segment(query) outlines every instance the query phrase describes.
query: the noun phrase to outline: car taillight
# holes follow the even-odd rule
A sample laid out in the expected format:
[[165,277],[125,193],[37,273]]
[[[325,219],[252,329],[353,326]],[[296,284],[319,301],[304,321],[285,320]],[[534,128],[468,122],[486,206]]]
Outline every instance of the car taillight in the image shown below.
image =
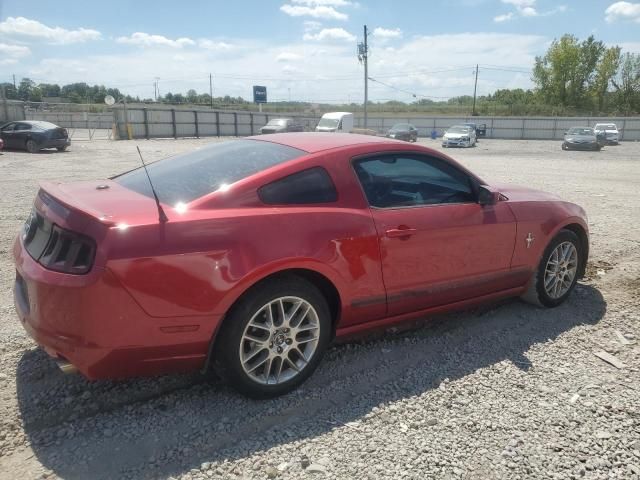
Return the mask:
[[52,225],[51,234],[47,244],[38,260],[39,263],[48,269],[71,274],[85,274],[91,269],[95,255],[95,243],[90,238],[62,228],[56,225]]

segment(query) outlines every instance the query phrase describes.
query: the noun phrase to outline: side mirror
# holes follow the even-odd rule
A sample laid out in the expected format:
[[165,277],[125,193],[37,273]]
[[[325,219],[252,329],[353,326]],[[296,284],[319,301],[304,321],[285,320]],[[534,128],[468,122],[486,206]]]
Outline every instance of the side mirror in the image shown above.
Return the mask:
[[484,186],[480,186],[478,192],[478,203],[483,206],[490,205],[494,205],[498,202],[500,197],[500,193],[491,189],[490,187]]

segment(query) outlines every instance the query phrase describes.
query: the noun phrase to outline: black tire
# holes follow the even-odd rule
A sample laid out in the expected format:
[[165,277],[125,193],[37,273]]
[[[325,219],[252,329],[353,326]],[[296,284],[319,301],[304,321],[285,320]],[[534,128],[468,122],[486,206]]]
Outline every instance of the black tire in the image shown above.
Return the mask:
[[[557,307],[567,299],[574,289],[580,273],[584,271],[584,254],[582,245],[580,240],[574,232],[567,230],[561,230],[551,241],[547,246],[543,254],[537,269],[530,283],[527,291],[522,298],[528,302],[538,306],[550,308]],[[557,298],[552,298],[547,292],[544,286],[544,277],[547,264],[552,253],[558,246],[565,242],[570,242],[575,246],[577,253],[577,260],[576,273],[570,286],[566,292],[561,296]]]
[[566,150],[565,151],[569,149],[567,145],[565,144],[567,143],[563,143],[562,146],[562,150]]
[[28,141],[27,139],[25,146],[28,152],[31,153],[37,153],[40,149],[37,143],[34,139],[29,139]]
[[[214,366],[217,374],[239,392],[253,398],[261,399],[274,397],[288,393],[303,383],[316,369],[331,339],[332,320],[329,307],[323,294],[312,284],[303,278],[292,275],[273,279],[264,282],[251,289],[235,304],[227,315],[214,344]],[[320,328],[319,339],[316,349],[304,367],[292,378],[287,381],[273,385],[266,385],[251,378],[244,370],[241,363],[240,350],[243,334],[252,317],[271,301],[286,296],[298,297],[309,303],[316,310]]]
[[62,152],[66,151],[67,150],[67,146],[63,146],[61,147],[56,147],[57,151]]

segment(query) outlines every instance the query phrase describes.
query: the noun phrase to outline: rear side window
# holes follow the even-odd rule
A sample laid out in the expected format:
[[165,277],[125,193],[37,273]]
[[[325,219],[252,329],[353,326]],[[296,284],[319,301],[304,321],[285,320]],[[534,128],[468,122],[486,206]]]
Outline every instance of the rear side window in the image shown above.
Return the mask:
[[329,175],[322,167],[317,167],[293,174],[263,186],[258,191],[259,196],[262,201],[267,204],[278,205],[292,205],[311,204],[329,203],[337,201],[337,192],[333,183]]
[[31,130],[32,126],[29,124],[22,123],[18,123],[15,127],[15,131],[24,131]]
[[[148,165],[149,174],[161,202],[171,205],[190,202],[275,165],[303,156],[307,152],[287,146],[264,141],[248,140],[240,140],[212,144],[206,147],[181,155],[156,162]],[[154,197],[143,168],[139,168],[113,178],[114,180],[125,187],[152,198]]]

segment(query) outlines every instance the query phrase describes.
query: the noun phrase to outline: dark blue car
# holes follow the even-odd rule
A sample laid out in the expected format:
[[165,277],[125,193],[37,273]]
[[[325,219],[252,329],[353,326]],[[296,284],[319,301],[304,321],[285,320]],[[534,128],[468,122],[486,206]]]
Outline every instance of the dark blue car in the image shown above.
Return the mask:
[[51,148],[55,148],[59,151],[64,151],[71,143],[66,129],[45,121],[32,121],[25,120],[6,123],[0,127],[0,136],[4,142],[4,147],[8,149],[25,149],[31,153],[35,153],[42,149]]

